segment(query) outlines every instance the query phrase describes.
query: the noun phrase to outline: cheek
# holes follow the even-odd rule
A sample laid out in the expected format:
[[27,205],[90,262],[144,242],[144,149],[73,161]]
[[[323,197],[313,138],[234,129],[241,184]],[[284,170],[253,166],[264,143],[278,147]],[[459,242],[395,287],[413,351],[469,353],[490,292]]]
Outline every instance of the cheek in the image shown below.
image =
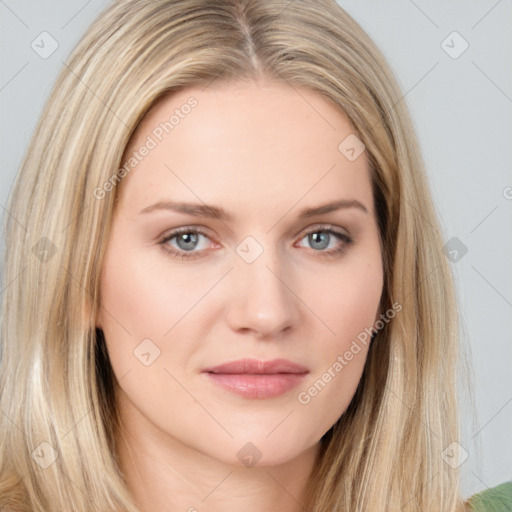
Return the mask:
[[[163,375],[164,368],[179,368],[180,373],[186,366],[198,344],[194,341],[202,339],[194,333],[196,315],[204,315],[205,308],[195,307],[218,277],[199,272],[191,266],[179,265],[175,262],[169,263],[167,255],[154,247],[142,249],[130,241],[129,235],[118,229],[111,240],[104,260],[100,291],[101,305],[98,326],[103,329],[112,366],[118,380],[130,371],[130,381],[138,378],[153,389],[159,389],[158,372]],[[146,360],[153,361],[150,366],[145,367]],[[124,380],[122,385],[127,385],[128,380]],[[168,390],[164,390],[162,394],[167,395]]]
[[336,422],[346,409],[353,397],[359,383],[364,367],[370,344],[372,327],[379,316],[379,305],[382,291],[383,279],[382,268],[378,259],[367,260],[361,259],[357,263],[338,267],[335,273],[327,275],[316,275],[313,286],[308,288],[314,291],[309,295],[311,300],[311,308],[324,325],[321,328],[323,333],[318,342],[318,363],[310,379],[297,391],[297,402],[303,410],[306,420],[316,418],[317,425],[311,424],[311,428],[316,428],[319,434]]
[[149,418],[154,417],[155,423],[172,424],[172,418],[165,411],[169,406],[169,399],[190,410],[192,415],[196,412],[190,397],[172,377],[182,382],[182,370],[194,349],[193,343],[179,343],[187,337],[183,334],[183,325],[180,321],[191,307],[192,297],[197,301],[198,292],[182,286],[184,278],[178,271],[172,276],[166,275],[149,252],[137,251],[129,246],[119,243],[114,239],[105,257],[101,281],[101,318],[99,323],[105,334],[107,349],[114,373],[120,385],[119,408],[127,407],[131,415],[136,408]]
[[101,302],[104,307],[101,317],[102,323],[107,329],[113,327],[123,327],[137,338],[144,337],[162,338],[185,313],[191,307],[205,287],[204,280],[201,288],[200,283],[190,279],[188,273],[179,269],[171,275],[165,265],[165,257],[160,256],[155,259],[154,254],[140,250],[136,251],[132,248],[114,245],[105,258],[101,282]]
[[[382,293],[383,281],[382,267],[377,259],[367,260],[362,259],[353,264],[351,260],[333,270],[318,272],[311,276],[310,282],[305,284],[303,296],[308,298],[308,303],[313,313],[323,325],[319,327],[323,332],[322,337],[328,341],[328,346],[341,350],[362,332],[373,325],[379,315],[379,305]],[[354,260],[359,259],[355,255]]]
[[136,358],[137,348],[144,342],[143,347],[151,349],[152,345],[143,340],[151,340],[156,348],[150,350],[152,357],[161,349],[164,335],[176,321],[170,313],[174,308],[169,305],[179,303],[179,295],[175,287],[166,287],[159,274],[144,258],[144,254],[133,250],[130,246],[128,237],[114,236],[109,245],[103,264],[100,291],[101,306],[98,321],[99,326],[104,331],[109,354],[114,371],[118,378],[130,370],[142,366]]
[[[147,267],[143,262],[130,258],[130,253],[125,253],[124,257],[116,258],[114,254],[122,254],[122,251],[112,251],[105,259],[101,282],[101,303],[104,308],[101,313],[102,326],[109,331],[117,323],[117,327],[124,327],[126,331],[138,336],[146,336],[155,335],[158,331],[158,325],[155,325],[153,320],[160,317],[165,303],[158,287],[155,288],[155,276],[148,272]],[[155,332],[146,332],[147,328]],[[167,297],[168,302],[171,297]]]

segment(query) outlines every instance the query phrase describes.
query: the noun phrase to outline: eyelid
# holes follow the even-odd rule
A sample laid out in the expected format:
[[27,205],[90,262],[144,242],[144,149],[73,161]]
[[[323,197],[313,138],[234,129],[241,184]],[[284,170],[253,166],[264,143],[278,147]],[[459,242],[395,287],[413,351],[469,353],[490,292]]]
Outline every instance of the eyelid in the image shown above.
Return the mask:
[[[324,230],[331,230],[337,233],[345,235],[349,237],[351,236],[347,229],[332,224],[326,223],[317,223],[304,229],[298,232],[296,236],[299,236],[302,232],[306,235],[312,232]],[[344,232],[340,231],[343,230]]]
[[161,242],[169,240],[182,233],[195,232],[199,234],[203,235],[213,241],[214,238],[207,229],[199,226],[183,226],[176,228],[170,229],[166,231],[158,237],[158,241]]

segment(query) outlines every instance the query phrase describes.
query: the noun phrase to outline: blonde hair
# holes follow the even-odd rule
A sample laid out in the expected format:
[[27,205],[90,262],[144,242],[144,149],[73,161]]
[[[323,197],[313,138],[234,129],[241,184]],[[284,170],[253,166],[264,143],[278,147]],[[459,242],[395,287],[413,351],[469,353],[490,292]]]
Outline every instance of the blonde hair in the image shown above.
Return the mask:
[[[463,510],[458,471],[443,460],[442,451],[459,437],[456,370],[459,358],[458,316],[452,278],[413,126],[398,84],[381,53],[359,25],[334,0],[152,0],[117,0],[98,17],[75,48],[57,80],[20,169],[8,207],[0,380],[0,506],[21,511],[137,511],[117,464],[114,436],[118,424],[113,397],[114,379],[101,331],[95,331],[100,271],[115,202],[116,189],[98,199],[95,190],[117,173],[130,137],[146,112],[164,95],[192,86],[218,84],[234,79],[283,81],[318,92],[344,111],[367,150],[382,244],[385,279],[380,310],[386,311],[397,301],[403,310],[377,334],[370,347],[364,373],[349,408],[321,440],[322,450],[307,490],[305,510],[323,512],[342,510],[380,512],[426,510],[457,512]],[[38,456],[53,462],[44,469],[37,461]]]

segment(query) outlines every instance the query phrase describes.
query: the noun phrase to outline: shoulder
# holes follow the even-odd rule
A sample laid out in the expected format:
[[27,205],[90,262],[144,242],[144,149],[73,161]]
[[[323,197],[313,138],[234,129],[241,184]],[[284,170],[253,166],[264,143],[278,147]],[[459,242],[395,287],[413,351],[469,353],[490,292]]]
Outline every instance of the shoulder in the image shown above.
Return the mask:
[[512,512],[512,480],[501,484],[495,487],[490,488],[473,495],[467,500],[468,512]]

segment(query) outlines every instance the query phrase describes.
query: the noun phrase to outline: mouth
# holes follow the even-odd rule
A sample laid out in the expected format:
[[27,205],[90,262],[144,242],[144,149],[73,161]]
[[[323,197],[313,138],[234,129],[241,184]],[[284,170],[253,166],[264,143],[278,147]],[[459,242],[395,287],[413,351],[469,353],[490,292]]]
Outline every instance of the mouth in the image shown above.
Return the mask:
[[205,368],[202,372],[213,382],[224,389],[245,398],[254,399],[262,399],[275,397],[283,394],[299,385],[310,371],[306,367],[285,359],[279,359],[268,361],[261,361],[253,359],[243,359],[212,367]]
[[202,371],[218,374],[242,374],[265,375],[282,374],[297,374],[308,373],[309,371],[306,367],[285,359],[277,359],[266,361],[262,361],[254,359],[242,359],[207,368]]

